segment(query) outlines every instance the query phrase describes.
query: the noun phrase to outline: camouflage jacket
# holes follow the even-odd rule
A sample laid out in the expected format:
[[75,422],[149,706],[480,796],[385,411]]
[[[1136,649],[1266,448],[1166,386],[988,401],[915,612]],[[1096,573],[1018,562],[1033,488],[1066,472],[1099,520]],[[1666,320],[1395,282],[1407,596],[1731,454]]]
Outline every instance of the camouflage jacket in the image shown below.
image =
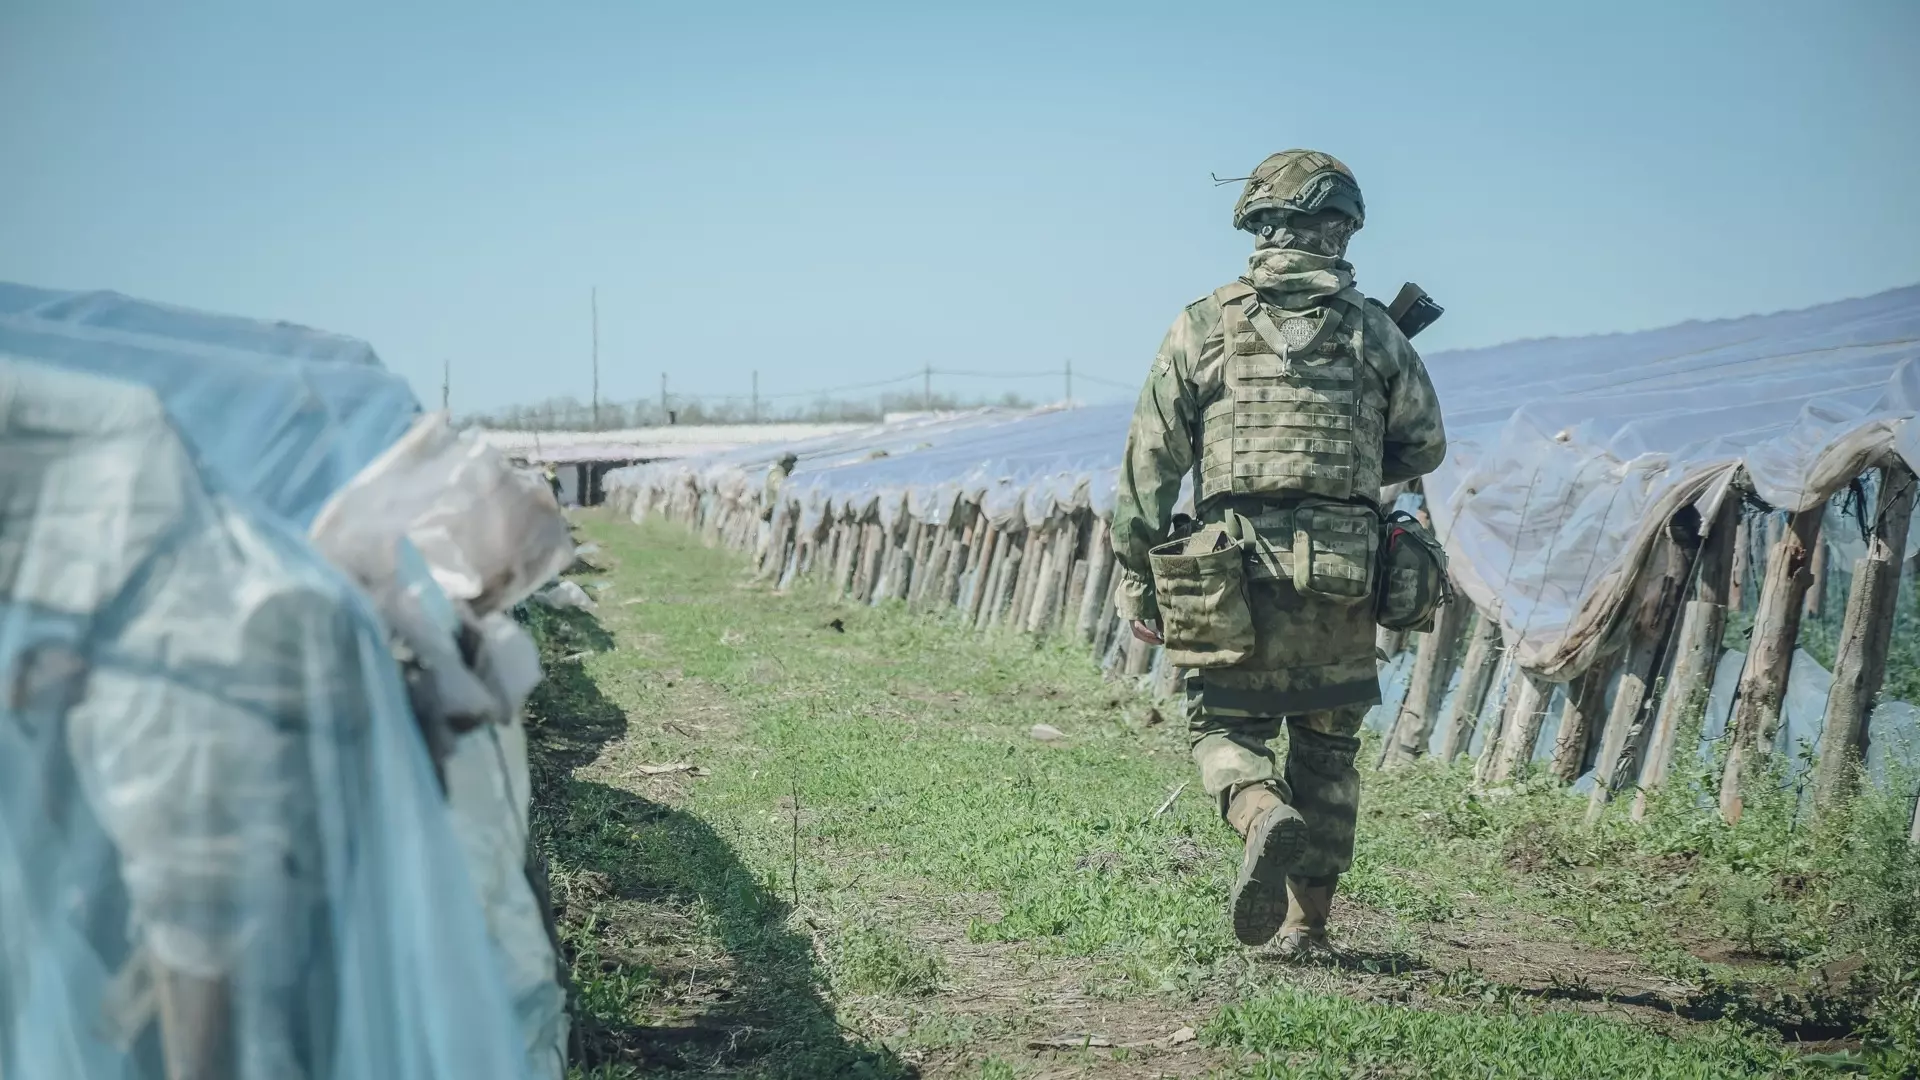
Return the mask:
[[781,489],[791,472],[781,464],[776,462],[769,470],[764,482],[760,502],[760,521],[770,521],[773,516]]
[[[1201,415],[1223,391],[1225,356],[1222,307],[1212,293],[1188,305],[1164,337],[1138,401],[1121,467],[1112,526],[1112,546],[1122,577],[1117,605],[1123,619],[1158,618],[1147,552],[1166,538],[1183,480],[1195,467],[1202,442]],[[1366,367],[1380,380],[1385,403],[1383,483],[1399,483],[1429,473],[1444,460],[1446,443],[1439,404],[1421,357],[1380,306],[1362,303]]]

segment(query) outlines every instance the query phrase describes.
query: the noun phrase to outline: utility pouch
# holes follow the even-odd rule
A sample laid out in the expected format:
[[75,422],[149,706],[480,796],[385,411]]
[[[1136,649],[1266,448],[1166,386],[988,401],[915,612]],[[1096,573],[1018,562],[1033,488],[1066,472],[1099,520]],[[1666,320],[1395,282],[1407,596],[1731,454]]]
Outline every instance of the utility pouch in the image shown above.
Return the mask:
[[1302,596],[1349,605],[1367,601],[1374,596],[1376,552],[1381,536],[1378,513],[1370,507],[1343,503],[1306,504],[1295,509],[1292,560],[1292,584]]
[[1411,514],[1400,510],[1389,515],[1381,526],[1380,583],[1375,622],[1389,631],[1431,631],[1437,608],[1453,599],[1446,554],[1436,537]]
[[1157,546],[1148,553],[1161,616],[1161,632],[1169,663],[1182,667],[1212,668],[1236,665],[1253,652],[1255,644],[1254,626],[1248,600],[1243,544],[1222,527],[1211,524],[1188,536]]

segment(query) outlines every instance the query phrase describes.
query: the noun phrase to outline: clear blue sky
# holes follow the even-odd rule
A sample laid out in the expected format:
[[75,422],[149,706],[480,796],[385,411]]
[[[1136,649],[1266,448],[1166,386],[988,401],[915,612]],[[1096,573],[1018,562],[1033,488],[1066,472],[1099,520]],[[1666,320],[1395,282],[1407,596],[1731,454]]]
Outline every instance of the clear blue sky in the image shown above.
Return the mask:
[[[1133,385],[1180,305],[1240,273],[1249,241],[1228,225],[1234,188],[1214,188],[1207,175],[1240,176],[1269,151],[1302,144],[1336,153],[1358,172],[1371,217],[1351,250],[1363,288],[1385,296],[1411,277],[1449,308],[1421,343],[1428,350],[1797,307],[1920,281],[1920,2],[1058,4],[586,3],[228,4],[0,0],[0,280],[125,293],[226,312],[291,320],[364,337],[429,400],[437,400],[441,358],[453,360],[456,412],[589,390],[588,288],[599,287],[603,395],[617,400],[656,394],[663,369],[684,392],[745,392],[752,369],[769,395],[940,367],[1078,370]],[[954,384],[956,389],[1052,391],[1051,383]],[[1131,394],[1085,386],[1094,400]]]

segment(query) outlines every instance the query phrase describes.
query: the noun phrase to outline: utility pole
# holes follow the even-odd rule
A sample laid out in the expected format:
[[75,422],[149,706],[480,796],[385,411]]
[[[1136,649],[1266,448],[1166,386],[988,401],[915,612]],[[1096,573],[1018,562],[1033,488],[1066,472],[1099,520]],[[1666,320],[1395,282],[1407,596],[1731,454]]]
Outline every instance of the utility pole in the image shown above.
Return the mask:
[[450,360],[443,359],[442,411],[450,414]]
[[593,371],[592,394],[592,421],[594,430],[600,430],[598,362],[597,303],[597,285],[590,291],[590,300],[592,319],[592,363]]
[[928,363],[923,370],[923,410],[932,412],[931,387],[931,367]]
[[752,390],[750,416],[752,422],[758,423],[759,417],[758,373],[756,369],[752,374]]
[[1064,400],[1066,405],[1071,406],[1073,400],[1072,387],[1072,373],[1071,360],[1069,357],[1065,362],[1064,372],[1065,392],[1065,396]]
[[668,407],[668,376],[667,372],[662,372],[660,379],[661,386],[660,393],[660,419],[663,424],[669,422]]

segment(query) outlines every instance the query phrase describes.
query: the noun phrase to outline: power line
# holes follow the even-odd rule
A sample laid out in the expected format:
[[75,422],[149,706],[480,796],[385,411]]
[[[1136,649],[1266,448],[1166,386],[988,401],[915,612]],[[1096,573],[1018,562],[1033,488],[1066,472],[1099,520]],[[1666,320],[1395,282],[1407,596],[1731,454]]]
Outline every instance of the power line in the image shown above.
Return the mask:
[[[996,380],[1061,378],[1084,380],[1101,386],[1133,391],[1135,385],[1087,374],[1084,369],[1076,371],[1071,368],[1033,371],[998,371],[926,367],[893,377],[806,390],[766,393],[758,389],[758,372],[751,373],[752,390],[748,393],[719,393],[675,392],[672,396],[681,400],[716,402],[742,401],[756,404],[769,401],[827,397],[859,391],[879,389],[920,381],[923,403],[930,402],[932,397],[931,377],[992,379]],[[663,411],[667,406],[667,374],[662,372],[660,399]]]

